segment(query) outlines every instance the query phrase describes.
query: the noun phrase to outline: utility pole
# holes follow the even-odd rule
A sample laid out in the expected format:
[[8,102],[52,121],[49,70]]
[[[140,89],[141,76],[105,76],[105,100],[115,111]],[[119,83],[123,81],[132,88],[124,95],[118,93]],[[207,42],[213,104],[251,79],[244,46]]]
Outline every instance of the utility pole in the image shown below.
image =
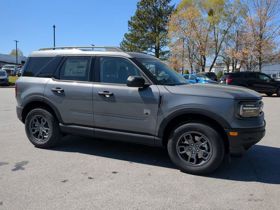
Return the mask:
[[14,40],[16,44],[16,66],[18,63],[18,49],[17,44],[19,41],[18,40]]
[[182,76],[184,73],[184,53],[185,49],[184,42],[185,44],[185,39],[183,36],[182,41]]
[[55,51],[56,43],[56,27],[57,26],[53,25],[53,48]]

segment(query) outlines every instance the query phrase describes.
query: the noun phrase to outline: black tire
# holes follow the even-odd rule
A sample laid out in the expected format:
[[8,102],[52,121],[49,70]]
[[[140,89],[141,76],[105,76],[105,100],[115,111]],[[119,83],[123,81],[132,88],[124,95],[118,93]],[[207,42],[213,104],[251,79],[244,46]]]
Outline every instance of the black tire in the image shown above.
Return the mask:
[[280,88],[279,88],[276,93],[278,98],[279,96],[280,98]]
[[[225,149],[224,145],[223,140],[216,130],[209,126],[205,124],[199,123],[187,123],[176,128],[172,133],[169,139],[167,147],[169,155],[173,163],[182,171],[187,173],[199,175],[208,174],[212,172],[220,166],[224,158],[225,153]],[[192,164],[183,158],[183,155],[188,156],[186,151],[190,150],[194,152],[194,147],[190,146],[190,145],[181,152],[185,152],[183,154],[178,150],[185,146],[180,146],[182,139],[186,141],[186,138],[181,136],[187,135],[188,136],[192,136],[192,132],[194,136],[193,140],[194,139],[199,139],[195,135],[201,135],[202,139],[207,139],[204,144],[208,145],[207,147],[209,151],[207,156],[207,160],[198,157],[202,153],[196,153],[196,161],[203,159],[201,163],[197,162],[197,164]],[[204,155],[205,148],[199,152],[202,152]],[[197,152],[199,151],[196,146]]]
[[272,93],[266,93],[267,96],[270,97],[274,94]]
[[[31,110],[27,115],[27,116],[25,120],[25,130],[28,138],[33,145],[39,148],[45,148],[43,149],[51,148],[57,145],[60,140],[61,136],[61,132],[59,128],[59,124],[56,118],[48,111],[44,109],[40,108],[38,108]],[[42,124],[42,119],[44,119],[44,123],[45,121],[47,122],[43,125],[46,127],[41,126]],[[41,130],[44,130],[45,135],[43,135],[43,131]],[[34,134],[31,132],[34,131]],[[37,134],[38,136],[36,137]]]

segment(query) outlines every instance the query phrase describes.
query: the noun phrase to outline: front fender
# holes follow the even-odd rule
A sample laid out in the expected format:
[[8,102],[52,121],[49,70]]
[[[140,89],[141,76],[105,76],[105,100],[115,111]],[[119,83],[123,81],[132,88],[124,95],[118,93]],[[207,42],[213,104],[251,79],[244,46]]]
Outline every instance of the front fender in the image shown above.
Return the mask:
[[225,129],[229,129],[231,127],[229,123],[221,116],[220,116],[217,114],[208,110],[200,108],[184,108],[172,112],[166,117],[165,117],[159,125],[158,130],[158,135],[159,137],[163,137],[164,131],[169,122],[170,122],[174,119],[183,115],[200,115],[208,118],[215,121],[218,124],[223,128]]

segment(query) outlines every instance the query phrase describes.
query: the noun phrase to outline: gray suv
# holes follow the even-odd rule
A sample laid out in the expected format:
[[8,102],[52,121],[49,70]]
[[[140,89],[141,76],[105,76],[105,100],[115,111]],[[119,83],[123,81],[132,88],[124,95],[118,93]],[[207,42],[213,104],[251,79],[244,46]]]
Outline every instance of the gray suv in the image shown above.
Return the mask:
[[186,80],[158,59],[146,54],[123,52],[116,48],[110,47],[65,47],[53,49],[43,49],[33,52],[29,57],[22,74],[16,83],[17,114],[19,119],[25,124],[26,133],[31,143],[40,148],[49,148],[55,146],[63,135],[68,134],[82,135],[94,138],[125,141],[155,146],[166,147],[169,155],[173,163],[184,172],[195,174],[206,174],[215,170],[222,162],[226,154],[234,154],[239,155],[261,140],[265,133],[265,124],[262,98],[257,92],[241,87],[206,84],[188,84]]

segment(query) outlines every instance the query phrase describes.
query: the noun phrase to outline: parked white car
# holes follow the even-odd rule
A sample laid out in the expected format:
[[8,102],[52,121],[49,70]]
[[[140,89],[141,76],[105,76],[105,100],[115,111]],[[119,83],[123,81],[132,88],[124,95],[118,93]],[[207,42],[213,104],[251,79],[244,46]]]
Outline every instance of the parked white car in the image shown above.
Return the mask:
[[3,66],[2,69],[2,70],[7,71],[5,72],[9,75],[16,75],[17,73],[17,65],[9,64],[7,64]]

